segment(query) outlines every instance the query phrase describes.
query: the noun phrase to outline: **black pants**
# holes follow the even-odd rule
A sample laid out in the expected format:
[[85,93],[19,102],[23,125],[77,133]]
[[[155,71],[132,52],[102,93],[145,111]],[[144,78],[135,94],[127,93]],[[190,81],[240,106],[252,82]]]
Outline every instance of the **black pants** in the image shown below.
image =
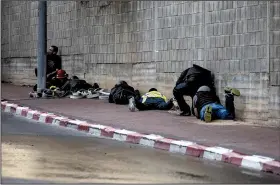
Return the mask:
[[190,107],[186,102],[184,98],[184,95],[188,95],[189,97],[191,95],[190,90],[190,88],[187,83],[183,82],[185,83],[181,83],[175,86],[173,90],[173,94],[178,103],[178,105],[181,111],[183,112],[190,113]]
[[226,94],[225,97],[225,106],[228,112],[231,114],[233,120],[234,118],[235,120],[235,111],[234,100],[234,96],[231,94]]

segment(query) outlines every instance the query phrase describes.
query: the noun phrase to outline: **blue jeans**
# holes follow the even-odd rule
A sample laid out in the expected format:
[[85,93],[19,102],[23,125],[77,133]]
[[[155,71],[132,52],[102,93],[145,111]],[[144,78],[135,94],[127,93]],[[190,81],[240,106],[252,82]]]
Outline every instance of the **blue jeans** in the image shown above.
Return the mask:
[[145,102],[146,103],[142,103],[142,98],[138,99],[140,100],[135,100],[136,106],[137,109],[142,110],[169,110],[171,109],[173,105],[171,101],[166,102],[161,98],[152,98],[148,97]]
[[204,106],[203,107],[200,111],[200,119],[203,120],[204,120],[204,114],[207,106],[211,106],[212,108],[212,120],[216,119],[220,119],[227,120],[234,119],[232,115],[223,105],[216,103],[210,103],[212,104],[208,104]]

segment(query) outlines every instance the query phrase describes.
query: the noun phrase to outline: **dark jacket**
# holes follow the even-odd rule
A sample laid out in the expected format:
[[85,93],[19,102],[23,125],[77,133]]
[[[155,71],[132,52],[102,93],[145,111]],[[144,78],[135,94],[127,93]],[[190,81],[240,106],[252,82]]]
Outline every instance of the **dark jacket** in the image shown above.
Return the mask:
[[123,80],[120,84],[116,84],[111,90],[109,97],[109,103],[121,104],[125,105],[129,103],[129,98],[131,97],[135,97],[135,93],[134,88],[130,86],[124,81]]
[[212,89],[214,89],[214,80],[213,76],[210,71],[197,65],[193,64],[193,67],[189,68],[182,72],[176,83],[176,85],[180,84],[181,83],[187,83],[189,88],[190,88],[189,92],[190,92],[189,96],[193,97],[196,92],[197,92],[198,88],[204,85],[206,85],[210,87]]
[[57,70],[55,69],[61,69],[62,67],[61,57],[57,55],[49,55],[48,53],[47,58],[46,74],[52,73],[53,72]]

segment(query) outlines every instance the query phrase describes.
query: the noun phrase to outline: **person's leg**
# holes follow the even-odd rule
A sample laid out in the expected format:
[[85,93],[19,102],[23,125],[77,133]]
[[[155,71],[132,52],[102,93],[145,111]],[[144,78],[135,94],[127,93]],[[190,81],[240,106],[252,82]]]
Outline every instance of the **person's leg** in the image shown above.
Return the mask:
[[[136,108],[140,111],[146,110],[150,110],[151,109],[150,106],[149,106],[146,104],[142,103],[142,99],[136,99],[135,97],[135,104]],[[145,100],[148,101],[148,100],[149,99]]]
[[181,115],[185,115],[189,116],[191,115],[191,111],[189,106],[186,102],[184,98],[184,96],[188,91],[188,87],[186,83],[182,83],[178,84],[178,85],[174,87],[173,92],[174,97],[176,100],[181,111],[182,111]]
[[136,98],[132,96],[129,98],[129,110],[132,112],[134,112],[136,108],[140,111],[146,110],[150,110],[150,107],[147,105],[143,103],[142,104],[142,99]]
[[173,103],[172,99],[170,100],[167,102],[166,102],[163,100],[159,102],[156,106],[156,109],[161,110],[169,110],[173,107]]
[[33,87],[33,91],[36,92],[37,90],[37,85],[36,83]]
[[235,119],[235,111],[234,100],[234,96],[240,96],[240,92],[239,90],[234,88],[226,87],[224,90],[226,94],[225,95],[225,105],[227,112],[228,110],[228,114],[229,114],[227,119]]
[[135,97],[135,99],[139,99],[137,100],[141,99],[141,95],[139,91],[140,90],[136,90],[134,91],[135,95],[134,93]]
[[35,74],[37,78],[37,68],[35,68]]
[[[212,105],[213,115],[214,118],[215,116],[215,119],[221,119],[223,120],[228,119],[232,119],[231,115],[230,114],[226,108],[223,105],[216,103]],[[214,120],[213,117],[212,120]]]

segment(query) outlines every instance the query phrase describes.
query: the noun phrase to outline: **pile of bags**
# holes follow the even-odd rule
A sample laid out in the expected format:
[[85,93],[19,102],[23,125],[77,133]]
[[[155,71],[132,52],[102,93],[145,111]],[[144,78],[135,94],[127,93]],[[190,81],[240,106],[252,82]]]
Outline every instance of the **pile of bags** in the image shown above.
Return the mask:
[[68,97],[72,99],[84,99],[82,98],[91,99],[101,99],[110,101],[108,103],[122,104],[124,105],[129,103],[129,98],[134,97],[135,95],[135,91],[133,87],[128,85],[126,81],[119,81],[111,90],[105,89],[100,88],[96,82],[92,85],[88,83],[84,80],[80,79],[76,76],[74,76],[68,80],[68,76],[64,70],[58,70],[56,77],[47,83],[47,88],[42,91],[42,93],[37,93],[35,90],[37,88],[35,84],[34,92],[29,93],[29,96],[35,98],[59,98]]

